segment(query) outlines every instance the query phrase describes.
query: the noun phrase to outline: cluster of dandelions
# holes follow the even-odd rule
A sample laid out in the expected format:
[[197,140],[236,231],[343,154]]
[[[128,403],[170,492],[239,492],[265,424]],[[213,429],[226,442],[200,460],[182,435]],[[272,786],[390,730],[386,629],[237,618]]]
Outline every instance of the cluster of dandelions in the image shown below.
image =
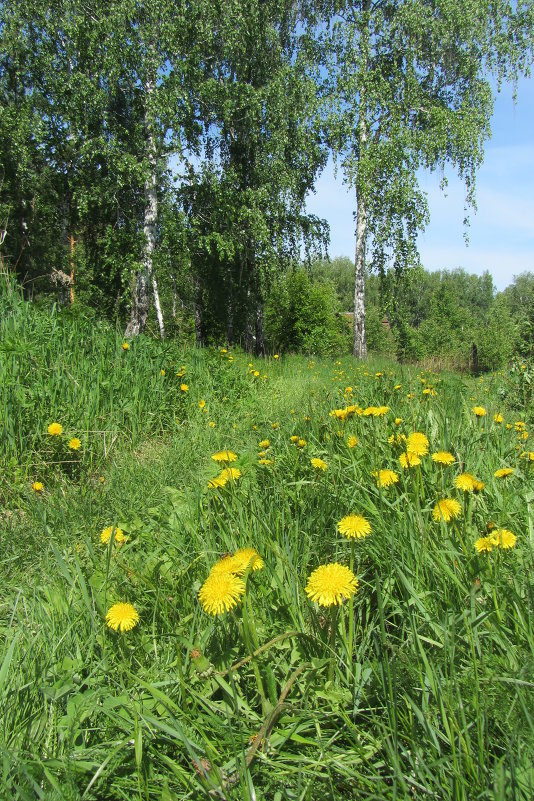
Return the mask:
[[214,616],[222,614],[236,607],[245,593],[246,585],[242,577],[246,575],[249,571],[254,572],[264,567],[264,561],[254,547],[247,547],[238,550],[233,554],[226,555],[213,565],[207,578],[200,589],[198,596],[200,602],[205,612]]
[[477,539],[474,546],[478,553],[489,553],[495,548],[500,548],[505,550],[510,549],[515,547],[517,540],[516,535],[508,529],[500,528],[494,528],[489,535]]
[[[220,489],[224,487],[229,483],[232,484],[240,478],[242,474],[238,468],[225,466],[217,476],[209,480],[208,485],[209,489]],[[217,452],[211,456],[212,460],[221,465],[227,465],[237,460],[237,454],[229,450],[225,450]]]
[[[62,437],[64,429],[62,425],[58,422],[53,422],[48,425],[47,430],[48,435],[52,437]],[[68,441],[68,448],[73,451],[76,451],[80,449],[82,444],[80,439],[77,437],[71,437]]]

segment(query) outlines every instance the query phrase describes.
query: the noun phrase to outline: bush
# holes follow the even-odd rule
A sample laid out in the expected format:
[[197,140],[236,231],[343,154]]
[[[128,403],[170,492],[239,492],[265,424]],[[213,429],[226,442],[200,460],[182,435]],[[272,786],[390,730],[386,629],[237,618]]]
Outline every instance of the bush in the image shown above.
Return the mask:
[[285,276],[271,291],[265,309],[265,330],[268,347],[273,350],[323,355],[342,352],[348,350],[350,337],[345,321],[338,316],[338,302],[334,288],[330,283],[313,282],[305,271],[299,270]]

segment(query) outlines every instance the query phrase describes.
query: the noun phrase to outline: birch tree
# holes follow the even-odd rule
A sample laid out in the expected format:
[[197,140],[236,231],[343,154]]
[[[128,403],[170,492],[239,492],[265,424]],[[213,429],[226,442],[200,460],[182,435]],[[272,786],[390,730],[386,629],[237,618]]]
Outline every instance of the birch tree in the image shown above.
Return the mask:
[[475,173],[482,162],[484,143],[490,135],[490,122],[493,106],[493,87],[527,72],[532,59],[534,20],[532,0],[510,3],[502,0],[469,2],[457,0],[341,0],[330,5],[326,29],[321,35],[326,46],[328,72],[325,109],[328,137],[343,170],[344,180],[354,189],[356,230],[353,352],[356,357],[366,356],[364,293],[366,263],[381,272],[390,264],[399,272],[419,262],[416,238],[429,219],[427,198],[419,185],[420,169],[443,170],[450,165],[465,183],[466,208],[475,204]]

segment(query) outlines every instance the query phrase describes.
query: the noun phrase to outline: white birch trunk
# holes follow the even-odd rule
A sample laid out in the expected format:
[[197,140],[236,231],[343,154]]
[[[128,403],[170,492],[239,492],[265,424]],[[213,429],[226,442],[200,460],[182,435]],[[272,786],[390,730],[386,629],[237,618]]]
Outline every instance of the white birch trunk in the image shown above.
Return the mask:
[[367,210],[363,194],[357,191],[356,249],[355,254],[355,279],[353,333],[353,353],[356,358],[366,358],[367,352],[365,326],[365,262],[367,227]]
[[155,89],[155,80],[151,77],[145,81],[145,127],[147,138],[147,154],[149,166],[149,172],[145,182],[145,206],[143,231],[145,238],[145,243],[143,255],[143,268],[137,276],[133,293],[132,305],[130,319],[125,333],[127,337],[136,336],[145,329],[150,306],[150,285],[152,287],[161,336],[164,337],[164,326],[156,280],[153,274],[153,255],[155,248],[158,211],[157,184],[157,153],[155,133],[150,113],[151,97]]

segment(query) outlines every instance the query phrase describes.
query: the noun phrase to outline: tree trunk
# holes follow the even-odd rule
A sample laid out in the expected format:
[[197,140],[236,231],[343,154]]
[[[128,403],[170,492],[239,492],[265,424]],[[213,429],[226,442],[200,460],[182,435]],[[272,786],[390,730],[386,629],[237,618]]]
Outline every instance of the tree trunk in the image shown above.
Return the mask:
[[265,347],[264,321],[263,312],[263,305],[260,297],[256,299],[256,334],[255,351],[256,355],[265,355],[266,350]]
[[357,190],[357,210],[356,233],[355,268],[354,310],[353,329],[353,355],[357,358],[366,358],[367,352],[365,325],[365,261],[367,226],[367,210],[363,193]]
[[165,331],[163,315],[160,301],[158,288],[156,278],[154,274],[152,274],[152,287],[153,291],[155,308],[160,332],[161,339],[165,339]]
[[[367,128],[368,124],[367,117],[368,113],[365,90],[362,85],[359,94],[359,115],[357,128],[358,148],[358,172],[356,180],[356,202],[357,206],[356,227],[355,274],[354,307],[353,330],[353,355],[360,359],[367,357],[367,349],[365,327],[365,264],[368,218],[365,190],[365,175],[362,176],[361,163],[365,158],[368,132]],[[362,20],[362,26],[360,40],[364,69],[367,69],[369,58],[369,14],[371,5],[370,0],[363,0],[362,5],[362,10],[365,14]]]
[[145,127],[147,138],[147,152],[149,167],[149,172],[145,182],[145,205],[143,230],[145,238],[145,243],[143,257],[143,268],[137,275],[133,291],[130,319],[125,332],[126,337],[136,336],[145,329],[150,306],[150,286],[152,285],[162,339],[164,335],[163,321],[156,281],[152,274],[153,270],[153,255],[155,248],[158,211],[157,184],[157,152],[154,128],[150,115],[151,96],[155,89],[155,80],[151,77],[146,80],[145,87]]
[[75,243],[75,239],[73,234],[71,232],[70,239],[70,304],[73,305],[75,299],[74,280],[75,267],[74,265]]
[[195,343],[197,347],[201,347],[203,345],[202,322],[202,296],[199,279],[195,277],[194,282],[194,291],[195,295],[194,306],[195,339]]

